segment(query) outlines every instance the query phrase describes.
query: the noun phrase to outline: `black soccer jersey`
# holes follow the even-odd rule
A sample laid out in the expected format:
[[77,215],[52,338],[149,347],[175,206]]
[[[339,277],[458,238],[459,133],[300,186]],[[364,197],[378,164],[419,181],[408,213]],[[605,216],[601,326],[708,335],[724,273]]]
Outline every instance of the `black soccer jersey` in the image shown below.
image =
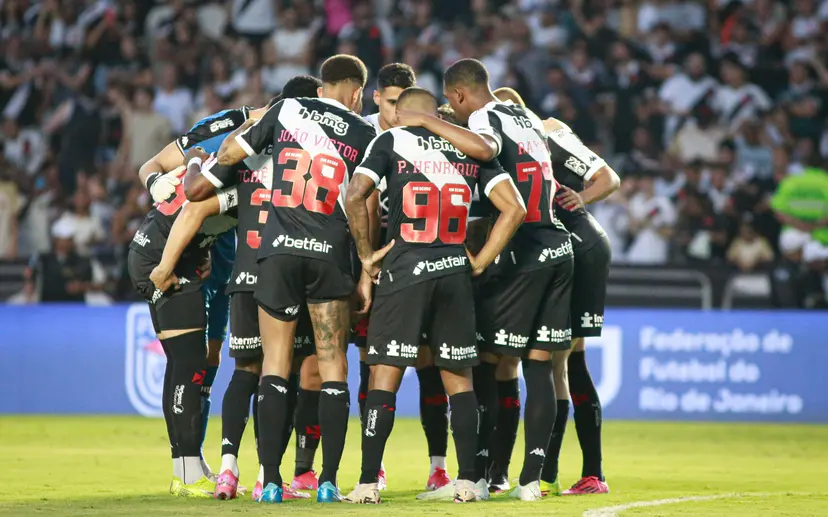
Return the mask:
[[250,157],[265,150],[269,145],[273,145],[273,182],[268,214],[258,255],[259,260],[275,254],[299,255],[335,263],[344,271],[351,272],[350,247],[352,242],[344,209],[344,197],[353,171],[362,160],[366,147],[377,134],[373,126],[335,100],[324,98],[284,99],[275,105],[254,125],[236,138],[238,142]]
[[553,203],[556,189],[548,147],[542,122],[533,112],[510,102],[502,103],[493,101],[471,115],[468,124],[471,130],[490,137],[496,142],[498,159],[503,167],[512,177],[524,201],[527,213],[523,223],[504,252],[505,256],[499,262],[499,267],[507,268],[510,263],[519,271],[526,271],[548,266],[562,260],[568,260],[573,253],[567,230],[555,217]]
[[[598,169],[606,165],[605,161],[591,150],[566,126],[547,134],[547,142],[549,146],[555,179],[561,184],[577,192],[581,192],[584,188],[585,181],[589,181]],[[599,240],[605,233],[603,229],[585,209],[570,211],[555,204],[555,214],[571,234],[573,247],[586,249]]]
[[378,286],[378,292],[390,292],[419,282],[452,274],[469,272],[469,264],[464,245],[470,206],[475,188],[487,195],[498,182],[511,180],[509,176],[497,163],[482,164],[457,150],[450,143],[424,128],[405,128],[388,129],[373,141],[356,172],[370,177],[377,185],[385,178],[389,202],[387,242],[395,238],[395,243],[386,257]]
[[176,139],[176,145],[184,155],[188,149],[197,144],[209,153],[217,151],[226,136],[239,127],[249,118],[250,107],[243,106],[239,108],[220,111],[199,121],[185,134]]
[[[141,224],[130,245],[130,249],[138,253],[154,260],[160,261],[173,223],[184,205],[188,203],[182,182],[177,187],[174,196],[164,202],[155,204]],[[207,218],[195,238],[189,243],[182,256],[182,260],[189,258],[196,254],[206,254],[209,248],[219,235],[236,225],[237,221],[235,210],[238,202],[238,197],[235,187],[217,192],[220,208],[220,214]],[[179,175],[182,180],[186,170],[182,170]]]

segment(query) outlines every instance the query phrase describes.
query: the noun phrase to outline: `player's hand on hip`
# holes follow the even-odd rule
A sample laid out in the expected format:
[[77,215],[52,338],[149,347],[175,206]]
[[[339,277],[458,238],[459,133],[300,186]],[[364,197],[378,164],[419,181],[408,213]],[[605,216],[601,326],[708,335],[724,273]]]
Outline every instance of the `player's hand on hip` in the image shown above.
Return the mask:
[[422,127],[425,123],[425,119],[422,113],[403,109],[397,109],[394,122],[395,126]]
[[476,256],[474,255],[466,247],[466,253],[469,260],[470,265],[473,278],[482,275],[486,271],[486,266],[478,261]]
[[560,189],[556,196],[556,203],[563,208],[570,211],[584,208],[584,203],[579,193],[563,185],[560,185]]
[[161,266],[156,266],[150,274],[150,279],[158,290],[165,292],[172,287],[179,289],[179,278],[170,270],[165,269]]
[[356,310],[354,311],[355,321],[358,321],[368,315],[371,307],[373,295],[373,281],[366,271],[363,271],[360,279],[358,283],[356,293],[357,297]]
[[149,191],[155,203],[162,203],[172,196],[175,192],[177,187],[181,182],[178,176],[185,167],[184,166],[180,166],[173,170],[156,178],[149,187]]
[[368,274],[373,283],[377,282],[381,269],[382,262],[385,257],[393,246],[396,241],[392,239],[386,246],[376,251],[367,259],[362,261],[363,271]]

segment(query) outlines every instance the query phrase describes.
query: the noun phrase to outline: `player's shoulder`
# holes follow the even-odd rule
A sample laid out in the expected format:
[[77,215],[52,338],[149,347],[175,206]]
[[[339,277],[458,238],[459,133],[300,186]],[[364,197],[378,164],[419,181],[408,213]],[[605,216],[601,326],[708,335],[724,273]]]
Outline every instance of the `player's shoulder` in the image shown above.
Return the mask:
[[251,108],[248,105],[237,108],[226,109],[209,115],[196,122],[193,126],[190,131],[193,132],[199,129],[205,129],[212,133],[218,133],[228,129],[237,127],[242,124],[248,119]]

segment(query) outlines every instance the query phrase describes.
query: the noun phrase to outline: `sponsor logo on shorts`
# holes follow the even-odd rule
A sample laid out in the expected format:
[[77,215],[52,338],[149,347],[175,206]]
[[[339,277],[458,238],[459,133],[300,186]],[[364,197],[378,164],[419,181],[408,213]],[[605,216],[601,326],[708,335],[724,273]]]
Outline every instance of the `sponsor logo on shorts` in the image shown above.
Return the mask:
[[293,316],[297,315],[300,309],[300,305],[293,305],[295,306],[290,306],[284,309],[285,313],[291,316]]
[[183,397],[185,386],[180,384],[175,386],[173,394],[173,405],[172,409],[175,414],[182,414],[184,410],[183,405]]
[[481,333],[477,332],[476,335],[476,341],[479,342],[485,342],[485,339]]
[[440,351],[440,357],[444,359],[455,360],[460,360],[473,359],[477,357],[477,347],[473,346],[461,347],[449,346],[444,342],[439,349]]
[[303,106],[299,111],[299,115],[305,120],[309,119],[314,122],[320,125],[331,127],[337,135],[343,136],[348,132],[349,124],[341,117],[329,112],[320,113],[316,110],[309,111]]
[[589,312],[585,312],[583,316],[581,316],[581,328],[603,328],[603,315],[595,314],[590,314]]
[[378,351],[377,350],[374,346],[370,346],[368,351],[368,355],[379,355]]
[[447,270],[452,268],[465,266],[467,262],[467,256],[455,256],[451,257],[445,257],[439,260],[433,261],[422,261],[417,264],[412,272],[416,277],[424,272],[432,273],[431,272]]
[[537,341],[543,343],[563,343],[571,340],[571,328],[561,329],[550,329],[546,326],[542,326],[537,332]]
[[163,291],[160,291],[162,290],[156,288],[154,291],[150,301],[151,304],[155,304],[163,295]]
[[125,359],[125,387],[128,399],[133,407],[139,414],[149,417],[163,416],[162,397],[166,364],[166,357],[160,342],[156,337],[150,315],[148,303],[139,303],[130,306],[126,314]]
[[391,357],[416,358],[418,354],[418,347],[410,344],[399,343],[395,340],[393,340],[386,345],[386,356]]
[[517,348],[525,347],[528,343],[530,337],[511,333],[507,333],[504,329],[500,329],[495,335],[493,341],[495,345],[506,346]]
[[140,231],[137,231],[133,238],[133,242],[137,244],[142,247],[144,247],[151,242],[147,235]]
[[378,416],[378,410],[374,409],[369,409],[366,417],[365,434],[368,437],[374,437],[376,434],[376,424]]
[[230,337],[229,344],[232,349],[239,350],[249,350],[256,349],[261,347],[261,336],[249,337],[240,337],[236,336],[231,333]]
[[232,119],[227,118],[225,119],[218,120],[212,123],[209,127],[210,131],[214,133],[226,128],[235,126]]
[[313,238],[295,239],[283,234],[276,237],[276,238],[271,245],[275,248],[282,246],[289,248],[298,249],[328,254],[332,251],[333,246],[324,241],[318,241]]
[[542,251],[538,259],[539,262],[545,262],[548,260],[552,260],[569,255],[573,255],[573,250],[572,246],[571,241],[567,240],[567,241],[556,248],[547,248]]
[[256,285],[257,281],[257,276],[250,273],[245,272],[241,272],[236,279],[235,282],[238,285],[244,284],[247,285]]

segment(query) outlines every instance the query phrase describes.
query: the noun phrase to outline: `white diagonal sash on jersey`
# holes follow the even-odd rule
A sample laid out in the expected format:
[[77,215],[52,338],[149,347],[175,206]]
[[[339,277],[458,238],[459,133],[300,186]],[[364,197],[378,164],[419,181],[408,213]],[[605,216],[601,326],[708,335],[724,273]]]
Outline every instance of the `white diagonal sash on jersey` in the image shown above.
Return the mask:
[[[445,184],[467,185],[465,178],[442,152],[434,149],[424,153],[420,146],[417,136],[403,129],[393,131],[394,141],[394,152],[413,165],[420,161],[431,161],[441,165],[438,170],[444,170],[447,163],[455,173],[443,174],[428,173],[417,170],[441,190]],[[456,202],[460,196],[452,195],[452,204],[456,206],[464,206],[469,210],[471,202]]]
[[[338,150],[327,145],[331,139],[319,124],[308,119],[302,118],[298,111],[304,106],[294,99],[285,99],[283,107],[279,114],[279,121],[285,129],[292,131],[299,130],[309,133],[309,137],[305,143],[294,142],[314,157],[319,154],[325,154],[338,159],[344,164],[345,162]],[[350,179],[347,171],[340,186],[337,200],[344,215],[345,212],[345,199]],[[322,169],[322,174],[328,177],[333,177],[330,166],[325,165]]]

